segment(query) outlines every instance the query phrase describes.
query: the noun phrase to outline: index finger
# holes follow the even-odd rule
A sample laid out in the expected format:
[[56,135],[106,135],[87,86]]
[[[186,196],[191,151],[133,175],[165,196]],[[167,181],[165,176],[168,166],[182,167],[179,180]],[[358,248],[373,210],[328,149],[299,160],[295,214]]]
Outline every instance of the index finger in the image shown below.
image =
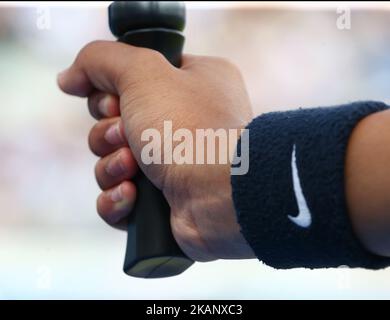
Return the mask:
[[92,93],[95,89],[109,93],[119,95],[121,91],[121,80],[122,76],[129,67],[129,59],[136,55],[140,48],[125,44],[113,41],[94,41],[85,46],[79,53],[73,64],[67,69],[59,74],[57,81],[60,88],[66,93],[76,96],[85,97]]

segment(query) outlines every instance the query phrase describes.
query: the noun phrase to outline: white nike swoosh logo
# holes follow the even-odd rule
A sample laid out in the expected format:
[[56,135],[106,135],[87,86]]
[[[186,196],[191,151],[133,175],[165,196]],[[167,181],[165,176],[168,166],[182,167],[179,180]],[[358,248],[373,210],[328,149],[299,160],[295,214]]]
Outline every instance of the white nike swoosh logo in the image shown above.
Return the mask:
[[297,216],[288,215],[288,218],[294,223],[300,227],[304,228],[308,228],[311,224],[312,221],[311,214],[304,196],[302,190],[299,177],[298,172],[296,161],[296,146],[294,143],[292,154],[291,166],[292,170],[293,184],[294,191],[297,202],[299,212]]

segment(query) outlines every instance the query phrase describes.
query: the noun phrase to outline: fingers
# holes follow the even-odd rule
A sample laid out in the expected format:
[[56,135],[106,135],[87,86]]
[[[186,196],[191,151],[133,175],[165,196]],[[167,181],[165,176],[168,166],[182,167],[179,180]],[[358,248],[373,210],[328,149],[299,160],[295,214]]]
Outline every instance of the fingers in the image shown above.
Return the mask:
[[117,227],[121,229],[125,229],[127,224],[127,217],[130,212],[133,208],[136,197],[136,189],[134,184],[129,181],[124,181],[117,186],[103,192],[99,196],[97,200],[97,209],[98,213],[103,220],[112,226]]
[[123,147],[127,147],[128,143],[126,139],[122,121],[119,117],[103,119],[96,123],[90,131],[88,139],[89,146],[92,152],[96,155],[100,157],[104,157],[113,152]]
[[89,140],[91,150],[96,154],[104,157],[97,162],[95,169],[96,180],[101,189],[105,190],[99,196],[97,200],[97,212],[103,220],[112,226],[119,229],[127,230],[127,216],[132,210],[136,197],[136,190],[134,184],[127,180],[133,177],[136,173],[138,168],[135,160],[129,148],[122,146],[127,146],[123,131],[122,123],[119,117],[114,118],[100,120],[93,128],[90,133]]
[[120,111],[119,100],[117,96],[98,91],[94,91],[91,95],[88,96],[88,108],[90,113],[95,119],[99,120],[103,118],[107,118],[116,117],[120,116]]
[[138,48],[122,43],[111,41],[95,41],[85,46],[79,53],[72,66],[59,74],[57,79],[59,87],[66,93],[82,97],[88,96],[95,89],[105,92],[118,95],[119,91],[119,80],[128,67],[133,55],[138,51]]
[[136,161],[133,156],[129,148],[121,148],[116,152],[109,155],[103,158],[98,161],[95,167],[95,174],[97,182],[99,186],[102,190],[106,190],[122,182],[122,181],[131,179],[137,173],[138,167]]
[[59,74],[57,80],[59,87],[66,93],[77,96],[86,97],[96,90],[120,96],[127,88],[142,79],[153,79],[155,74],[162,71],[163,66],[173,68],[164,57],[162,54],[154,50],[134,46],[114,41],[94,41],[85,46],[79,53],[74,62],[70,67]]

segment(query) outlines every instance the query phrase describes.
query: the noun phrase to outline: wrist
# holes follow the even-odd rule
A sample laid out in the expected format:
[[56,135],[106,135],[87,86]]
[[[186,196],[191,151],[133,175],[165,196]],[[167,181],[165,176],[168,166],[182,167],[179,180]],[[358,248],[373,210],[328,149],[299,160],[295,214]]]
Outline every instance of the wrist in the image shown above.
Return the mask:
[[[390,261],[364,249],[353,231],[346,207],[345,186],[346,151],[351,133],[359,122],[369,115],[390,108],[385,104],[380,102],[364,101],[341,106],[306,109],[267,113],[256,118],[248,127],[250,131],[250,172],[246,175],[232,176],[233,197],[244,236],[255,252],[259,260],[272,267],[283,269],[301,267],[313,268],[336,267],[343,265],[375,269],[387,267]],[[360,193],[366,194],[370,191],[361,184],[352,183]],[[380,175],[373,179],[373,186],[378,186],[378,181],[386,178]],[[362,170],[356,170],[357,177],[363,179],[371,174],[362,174]],[[355,160],[359,163],[368,152],[363,151]],[[383,156],[385,152],[384,146],[389,143],[390,137],[388,142],[379,144]],[[375,157],[365,164],[369,167],[376,163]],[[381,126],[382,136],[387,131],[385,126]],[[366,207],[368,215],[373,211]],[[372,148],[373,144],[366,144]],[[388,164],[388,160],[382,164]]]
[[204,229],[204,237],[207,241],[208,246],[216,258],[221,259],[239,259],[254,258],[255,256],[251,248],[241,233],[232,197],[232,189],[230,179],[230,165],[225,165],[219,169],[219,175],[218,184],[210,194],[204,197],[205,201],[203,207],[208,209],[208,214]]
[[[169,166],[164,186],[164,192],[171,206],[173,215],[172,227],[178,243],[186,254],[196,261],[209,261],[219,259],[240,259],[255,258],[255,254],[241,233],[241,228],[238,222],[233,200],[231,181],[231,164],[229,160],[224,164],[178,165]],[[241,125],[237,125],[237,130],[244,129],[247,121]],[[237,140],[240,136],[240,131],[238,131]]]
[[183,184],[183,180],[181,180],[181,188],[175,188],[175,194],[170,193],[167,197],[170,201],[172,212],[172,226],[177,242],[185,253],[195,261],[210,261],[220,259],[245,259],[254,258],[255,256],[251,248],[241,234],[232,198],[232,190],[230,180],[230,164],[222,165],[207,165],[196,167],[196,173],[188,174],[177,174],[178,180],[180,176],[197,177],[196,179],[191,179]]

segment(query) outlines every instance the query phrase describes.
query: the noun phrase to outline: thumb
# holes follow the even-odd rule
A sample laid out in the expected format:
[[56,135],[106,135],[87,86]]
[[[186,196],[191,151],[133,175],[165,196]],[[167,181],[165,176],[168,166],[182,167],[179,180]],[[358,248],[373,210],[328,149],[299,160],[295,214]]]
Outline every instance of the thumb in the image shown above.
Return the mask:
[[67,69],[59,74],[57,80],[59,87],[66,93],[82,97],[88,96],[95,89],[105,92],[117,95],[121,94],[121,85],[120,81],[124,73],[129,67],[129,61],[132,61],[135,55],[138,55],[140,48],[117,42],[111,41],[94,41],[85,46],[79,53],[73,64]]

